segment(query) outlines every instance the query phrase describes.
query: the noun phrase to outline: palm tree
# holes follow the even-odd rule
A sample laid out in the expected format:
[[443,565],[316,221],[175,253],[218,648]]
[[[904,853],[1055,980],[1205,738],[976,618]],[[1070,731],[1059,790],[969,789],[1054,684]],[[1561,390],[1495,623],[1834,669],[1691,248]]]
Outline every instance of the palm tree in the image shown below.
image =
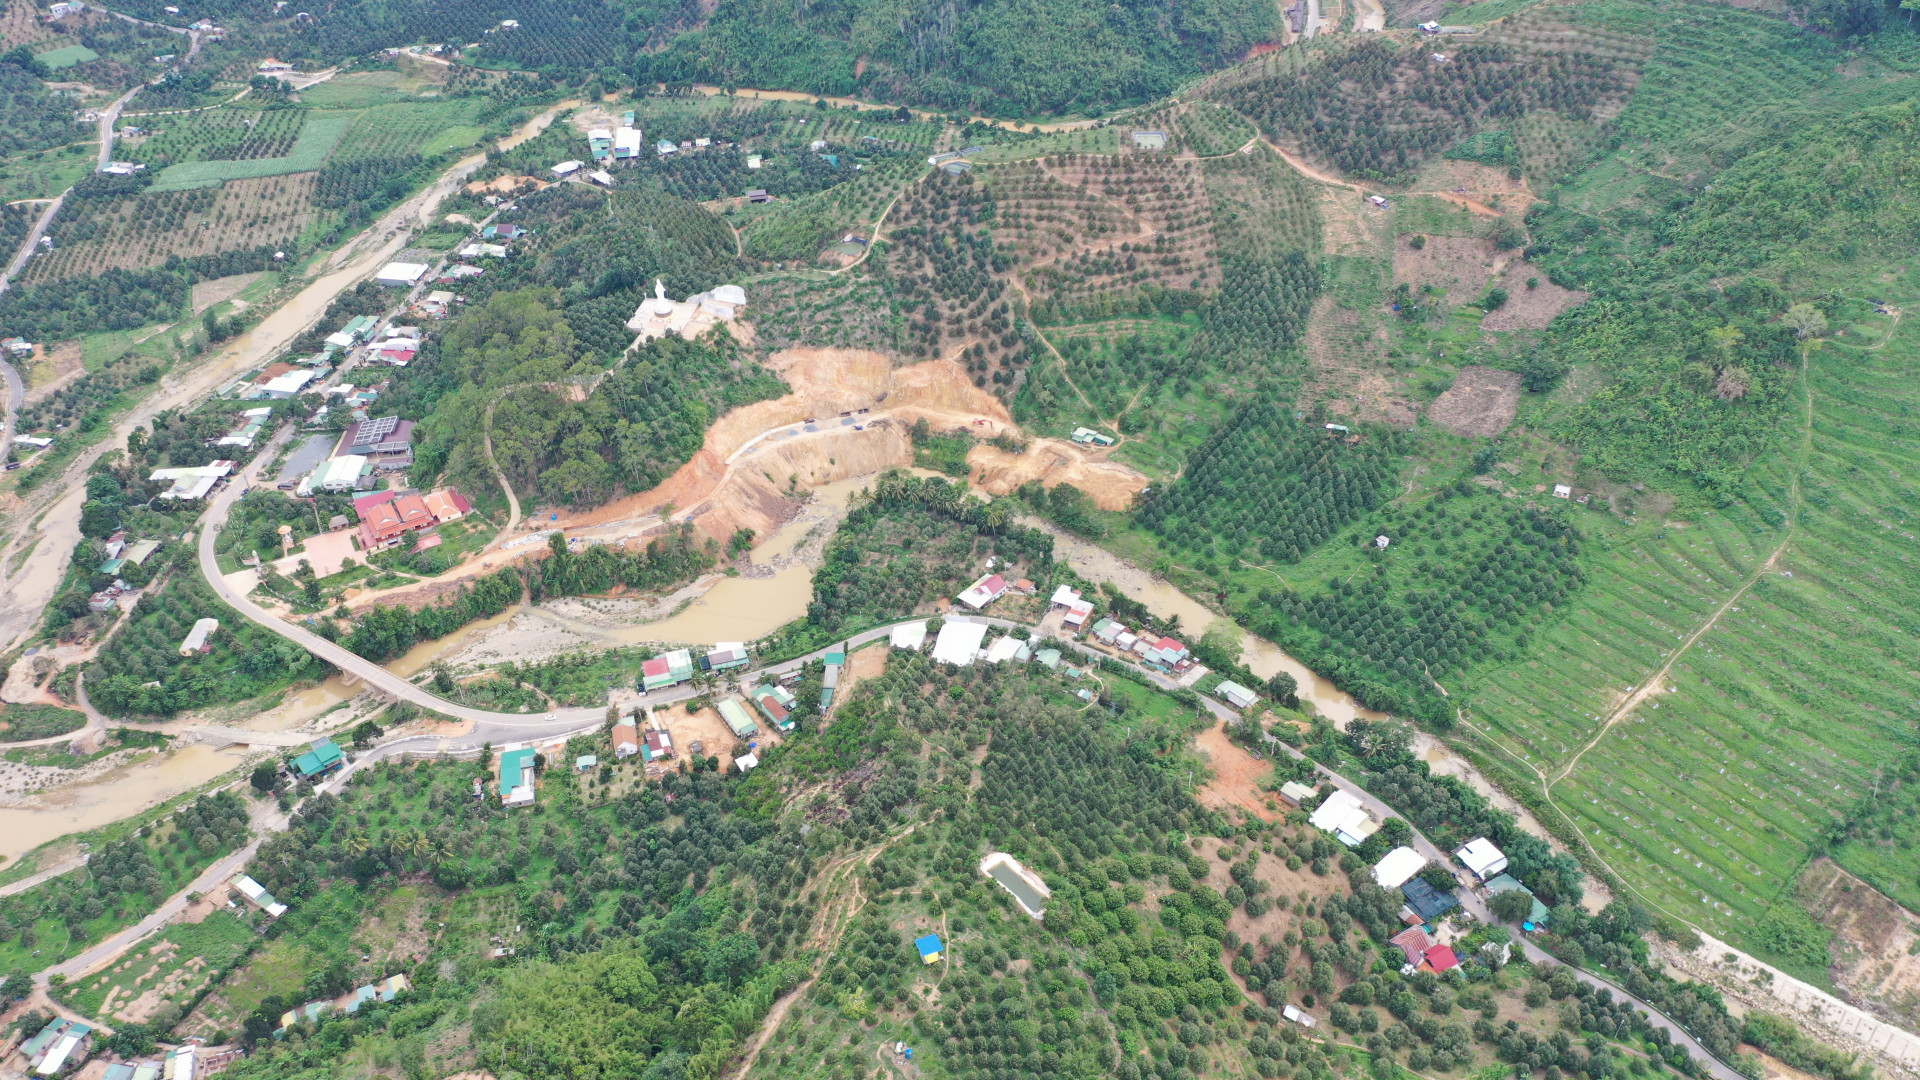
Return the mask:
[[372,847],[372,839],[363,831],[356,830],[348,834],[343,841],[343,847],[348,853],[356,856],[365,854]]

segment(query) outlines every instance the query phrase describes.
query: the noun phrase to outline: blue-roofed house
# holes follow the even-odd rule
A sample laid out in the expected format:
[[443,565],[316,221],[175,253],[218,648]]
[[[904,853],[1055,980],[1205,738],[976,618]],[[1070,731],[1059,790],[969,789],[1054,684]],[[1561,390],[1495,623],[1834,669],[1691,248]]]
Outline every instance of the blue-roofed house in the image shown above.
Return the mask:
[[916,939],[915,945],[925,965],[936,963],[944,959],[944,946],[942,940],[938,934],[930,934]]

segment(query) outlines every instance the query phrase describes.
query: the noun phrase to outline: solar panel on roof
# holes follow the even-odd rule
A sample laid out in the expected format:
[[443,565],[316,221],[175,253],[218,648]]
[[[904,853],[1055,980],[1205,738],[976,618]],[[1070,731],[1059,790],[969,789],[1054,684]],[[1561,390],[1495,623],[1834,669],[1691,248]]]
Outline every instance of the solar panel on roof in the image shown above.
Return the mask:
[[394,431],[399,423],[399,417],[395,415],[362,422],[354,437],[353,444],[357,446],[375,442]]

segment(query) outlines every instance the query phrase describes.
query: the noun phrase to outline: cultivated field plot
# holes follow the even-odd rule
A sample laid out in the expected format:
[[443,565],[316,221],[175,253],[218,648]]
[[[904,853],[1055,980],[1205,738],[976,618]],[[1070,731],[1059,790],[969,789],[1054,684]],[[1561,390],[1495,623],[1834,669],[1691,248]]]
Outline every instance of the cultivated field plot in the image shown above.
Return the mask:
[[409,65],[412,71],[370,71],[349,73],[312,86],[300,92],[300,99],[308,105],[329,108],[363,108],[368,106],[416,100],[424,96],[437,95],[445,82],[446,67],[433,64],[417,63]]
[[[1127,118],[1121,126],[1120,148],[1154,157],[1169,156],[1217,157],[1235,152],[1258,134],[1250,121],[1217,103],[1206,101],[1194,101]],[[1159,132],[1166,137],[1164,149],[1154,150],[1137,147],[1130,135],[1134,132]]]
[[311,114],[299,109],[260,110],[237,108],[225,108],[184,115],[159,117],[146,121],[153,133],[126,154],[156,170],[187,162],[248,160],[286,157],[292,150]]
[[184,190],[151,189],[146,194],[111,200],[72,200],[54,223],[55,251],[30,260],[20,277],[23,282],[38,283],[110,269],[151,266],[174,254],[185,257],[270,245],[286,247],[322,214],[314,205],[315,172],[234,181],[221,186]]
[[46,65],[50,70],[57,71],[84,63],[100,59],[100,55],[92,49],[80,44],[70,44],[35,54],[35,59]]
[[163,1028],[181,1017],[180,1002],[191,1002],[202,988],[219,977],[226,967],[246,954],[258,939],[252,928],[225,911],[213,911],[198,922],[178,924],[97,976],[90,977],[65,992],[66,1002],[87,1015],[119,1022],[160,1020]]
[[997,167],[984,178],[996,201],[997,238],[1020,255],[1025,280],[1036,301],[1074,307],[1107,293],[1132,291],[1145,286],[1201,291],[1219,287],[1220,273],[1214,254],[1206,186],[1194,163],[1161,158],[1064,155],[1049,159]]
[[[1920,651],[1903,628],[1920,599],[1907,548],[1909,482],[1920,462],[1904,434],[1917,395],[1908,376],[1918,351],[1908,331],[1884,350],[1841,346],[1813,352],[1811,454],[1800,473],[1799,423],[1787,424],[1776,466],[1755,469],[1756,502],[1664,521],[1650,511],[1594,565],[1590,583],[1568,617],[1549,628],[1537,658],[1495,673],[1472,697],[1469,714],[1530,770],[1553,777],[1574,766],[1553,796],[1603,857],[1647,901],[1737,943],[1750,944],[1770,905],[1787,903],[1787,887],[1814,843],[1870,789],[1893,747],[1906,744],[1912,702],[1920,689]],[[1640,686],[1717,611],[1720,618],[1675,664],[1661,688],[1583,753],[1617,703]],[[1861,866],[1891,886],[1913,880],[1920,857],[1889,845],[1862,848]],[[1773,562],[1790,514],[1798,526]]]
[[36,5],[25,0],[10,0],[0,14],[0,45],[8,49],[22,45],[31,45],[57,36],[57,32],[45,20],[43,13],[37,9]]
[[200,160],[169,166],[161,172],[149,190],[156,193],[209,187],[225,181],[262,178],[318,170],[358,116],[353,113],[315,115],[309,117],[283,156],[255,157],[242,160]]
[[872,279],[847,276],[825,280],[815,277],[777,277],[757,279],[749,287],[749,314],[755,330],[755,344],[764,356],[791,347],[831,347],[891,350],[897,346],[892,314],[883,287]]

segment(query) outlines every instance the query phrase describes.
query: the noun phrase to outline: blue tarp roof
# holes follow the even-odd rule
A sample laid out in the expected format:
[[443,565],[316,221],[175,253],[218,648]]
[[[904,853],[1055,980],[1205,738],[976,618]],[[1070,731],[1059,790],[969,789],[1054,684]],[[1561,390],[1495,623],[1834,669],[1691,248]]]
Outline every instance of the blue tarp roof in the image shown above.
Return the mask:
[[937,934],[930,934],[916,939],[915,946],[923,958],[944,951],[942,940]]

